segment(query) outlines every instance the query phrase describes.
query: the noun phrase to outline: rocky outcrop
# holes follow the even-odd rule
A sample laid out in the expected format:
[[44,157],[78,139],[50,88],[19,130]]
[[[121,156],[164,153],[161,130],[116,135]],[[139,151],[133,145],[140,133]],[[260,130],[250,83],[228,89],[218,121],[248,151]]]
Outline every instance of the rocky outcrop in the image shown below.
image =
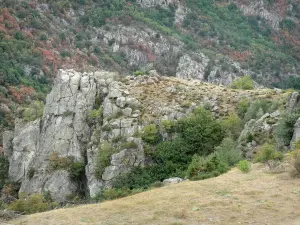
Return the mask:
[[242,151],[243,151],[246,157],[249,158],[253,158],[257,152],[257,147],[258,147],[272,137],[274,129],[277,125],[277,123],[280,118],[280,111],[276,111],[270,114],[268,112],[258,119],[257,120],[253,119],[246,123],[243,130],[240,135],[238,139],[238,148]]
[[200,53],[199,54],[195,54],[191,56],[187,54],[183,55],[179,60],[179,62],[176,73],[176,76],[181,78],[188,79],[198,79],[203,81],[205,78],[204,79],[205,70],[208,64],[209,60],[204,54]]
[[170,4],[178,5],[176,4],[180,3],[180,0],[137,0],[137,4],[138,4],[143,7],[153,7],[157,6],[164,7],[169,7]]
[[[116,73],[101,71],[90,73],[81,73],[71,70],[64,71],[60,70],[51,92],[47,97],[43,117],[28,123],[16,121],[15,131],[6,132],[3,138],[4,153],[9,159],[10,164],[9,173],[11,180],[21,184],[20,192],[34,193],[49,192],[56,201],[65,201],[70,196],[76,194],[79,188],[93,197],[106,188],[110,188],[119,176],[137,166],[142,166],[146,163],[144,151],[144,143],[138,135],[146,125],[153,123],[157,124],[164,140],[172,138],[160,123],[165,120],[174,121],[186,116],[199,106],[208,107],[216,117],[227,115],[235,110],[234,106],[243,98],[255,99],[270,93],[264,89],[252,91],[234,90],[201,82],[198,77],[189,81],[184,79],[158,76],[154,70],[150,71],[149,75],[137,76],[120,76]],[[257,129],[262,129],[266,132],[273,127],[267,123],[267,118],[277,117],[279,116],[270,114],[258,121],[249,121],[248,128],[241,136],[245,136]],[[109,143],[112,147],[109,158],[110,163],[102,167],[99,174],[99,161],[104,143]],[[84,177],[80,178],[81,183],[71,178],[71,164],[80,161],[84,166]]]

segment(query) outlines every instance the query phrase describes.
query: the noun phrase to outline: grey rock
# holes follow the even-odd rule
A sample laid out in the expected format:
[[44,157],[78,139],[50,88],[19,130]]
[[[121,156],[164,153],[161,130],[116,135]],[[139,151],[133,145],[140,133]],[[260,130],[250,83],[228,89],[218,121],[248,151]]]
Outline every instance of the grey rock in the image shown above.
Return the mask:
[[290,148],[293,149],[295,148],[297,141],[299,141],[300,139],[300,118],[298,118],[294,126],[294,130],[292,139],[290,143]]
[[178,177],[172,177],[174,178],[170,178],[163,180],[163,184],[165,185],[176,184],[184,181],[182,180],[184,179],[182,179]]

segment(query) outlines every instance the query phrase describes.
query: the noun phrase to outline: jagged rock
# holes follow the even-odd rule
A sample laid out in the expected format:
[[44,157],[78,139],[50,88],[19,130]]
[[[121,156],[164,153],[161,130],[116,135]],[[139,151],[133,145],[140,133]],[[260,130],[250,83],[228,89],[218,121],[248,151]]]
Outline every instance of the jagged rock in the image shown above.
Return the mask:
[[49,192],[50,192],[51,196],[53,196],[53,200],[58,201],[65,201],[67,197],[75,193],[77,189],[77,187],[71,180],[67,171],[61,170],[62,171],[57,171],[53,174],[49,180],[47,180],[44,186],[44,191]]
[[288,103],[287,111],[290,112],[291,112],[300,107],[300,96],[299,92],[293,92],[292,95],[291,95],[289,100]]
[[130,108],[128,107],[126,108],[122,111],[124,116],[129,117],[131,116],[133,110]]
[[204,77],[205,69],[207,65],[209,60],[208,58],[204,56],[205,55],[201,53],[199,54],[195,54],[194,57],[196,59],[194,59],[189,55],[185,55],[180,58],[176,74],[176,76],[182,78],[187,79],[191,78],[195,79],[204,80]]
[[166,185],[175,184],[179,183],[183,181],[183,179],[176,177],[172,177],[174,178],[170,178],[163,180],[163,184]]
[[[10,150],[11,154],[9,158],[10,167],[9,168],[9,175],[12,180],[17,182],[21,182],[21,188],[19,192],[38,193],[45,191],[45,187],[51,186],[52,181],[56,183],[67,184],[67,186],[56,191],[50,188],[54,195],[53,198],[64,202],[66,196],[70,194],[76,190],[69,180],[67,181],[67,172],[59,173],[49,169],[49,158],[53,153],[58,152],[60,157],[72,156],[76,160],[84,160],[84,150],[89,139],[89,135],[90,129],[86,121],[89,112],[94,106],[96,94],[96,85],[93,74],[89,74],[85,73],[81,74],[72,70],[65,71],[60,70],[51,92],[47,97],[43,118],[27,124],[19,128],[16,127]],[[27,175],[29,168],[35,168],[34,176],[30,179]]]
[[281,114],[279,110],[276,110],[276,111],[270,114],[270,117],[274,118],[275,117],[279,117]]
[[126,98],[124,97],[118,97],[116,101],[116,105],[122,108],[126,105]]
[[143,7],[153,7],[157,6],[164,7],[169,7],[169,4],[177,4],[181,1],[177,0],[137,0],[137,4],[141,5]]
[[290,143],[290,148],[293,149],[295,148],[296,142],[300,140],[300,118],[298,118],[294,126],[294,130],[292,139]]

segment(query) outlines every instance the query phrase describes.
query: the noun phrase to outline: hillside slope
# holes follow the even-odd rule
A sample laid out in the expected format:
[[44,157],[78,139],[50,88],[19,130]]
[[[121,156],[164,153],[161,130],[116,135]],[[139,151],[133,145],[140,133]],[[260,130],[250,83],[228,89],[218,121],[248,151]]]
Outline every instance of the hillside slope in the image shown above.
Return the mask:
[[219,177],[207,180],[194,182],[186,182],[171,186],[156,189],[121,199],[92,205],[86,205],[73,208],[61,209],[49,212],[24,217],[10,223],[17,225],[49,225],[56,224],[73,225],[89,224],[93,225],[134,224],[166,224],[170,225],[189,224],[224,224],[285,225],[296,225],[300,224],[300,180],[296,179],[292,180],[287,174],[267,174],[263,172],[263,166],[259,164],[255,164],[249,174],[244,174],[235,169]]
[[185,78],[194,78],[218,84],[229,84],[237,77],[249,74],[258,82],[267,86],[275,85],[284,88],[299,88],[299,51],[300,47],[299,32],[299,17],[300,13],[299,0],[253,1],[243,0],[207,0],[199,2],[192,0],[142,0],[115,1],[99,0],[75,0],[69,1],[59,0],[2,0],[0,6],[0,134],[6,129],[13,128],[15,115],[19,113],[18,106],[27,105],[33,100],[45,100],[45,95],[50,89],[52,78],[56,76],[58,68],[73,68],[86,71],[99,68],[112,71],[122,71],[123,74],[144,73],[152,69],[157,70],[160,74]]

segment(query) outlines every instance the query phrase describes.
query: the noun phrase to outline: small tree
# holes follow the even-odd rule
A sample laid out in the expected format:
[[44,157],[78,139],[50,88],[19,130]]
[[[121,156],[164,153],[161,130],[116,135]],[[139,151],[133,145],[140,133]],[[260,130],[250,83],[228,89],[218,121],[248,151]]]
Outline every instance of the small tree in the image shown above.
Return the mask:
[[275,150],[275,146],[270,144],[264,144],[262,147],[261,151],[258,154],[255,161],[265,163],[271,169],[275,168],[274,167],[274,162],[277,162],[283,159],[283,155],[282,153]]

